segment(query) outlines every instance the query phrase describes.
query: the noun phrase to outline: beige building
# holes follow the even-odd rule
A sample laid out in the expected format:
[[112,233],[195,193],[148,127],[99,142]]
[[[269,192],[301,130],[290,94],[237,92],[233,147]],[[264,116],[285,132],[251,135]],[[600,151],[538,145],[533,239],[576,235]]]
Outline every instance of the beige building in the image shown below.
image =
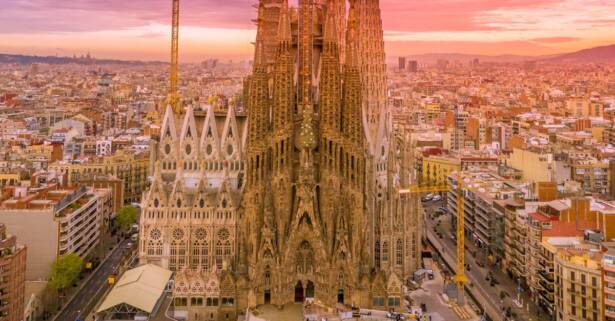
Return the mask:
[[112,155],[99,158],[92,158],[77,162],[68,162],[60,161],[49,165],[49,170],[65,174],[65,179],[64,184],[71,186],[81,182],[81,180],[88,180],[93,175],[111,175],[123,181],[124,186],[123,191],[123,203],[140,202],[142,193],[146,191],[148,184],[147,180],[150,168],[150,157],[149,152],[134,152],[126,150],[119,150]]
[[525,149],[514,148],[509,161],[510,166],[518,170],[522,171],[524,180],[530,183],[549,182],[555,181],[554,171],[555,169],[555,162],[552,154]]
[[601,264],[602,260],[602,253],[596,250],[592,250],[576,248],[560,249],[555,256],[554,260],[555,282],[555,301],[557,321],[599,321],[604,320],[602,276]]
[[604,313],[605,321],[615,321],[615,251],[613,248],[613,244],[611,243],[607,251],[603,255],[602,263],[603,271],[603,289],[604,309]]
[[105,232],[109,224],[112,213],[111,190],[104,189],[94,190],[82,187],[75,189],[47,189],[36,191],[20,188],[15,189],[13,196],[0,204],[0,219],[28,248],[26,279],[30,281],[46,280],[50,271],[51,264],[56,257],[68,253],[75,253],[84,258],[88,257],[101,240],[101,234]]

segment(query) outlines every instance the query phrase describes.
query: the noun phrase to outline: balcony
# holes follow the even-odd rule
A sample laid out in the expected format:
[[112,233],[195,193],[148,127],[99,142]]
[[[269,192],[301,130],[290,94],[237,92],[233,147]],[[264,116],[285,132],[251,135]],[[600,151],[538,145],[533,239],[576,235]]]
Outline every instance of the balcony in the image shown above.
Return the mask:
[[540,294],[540,298],[547,304],[551,306],[553,305],[555,300],[554,298],[554,294],[549,292],[542,289],[541,289],[537,292]]
[[609,309],[605,309],[605,316],[611,318],[615,319],[615,311],[610,311]]
[[615,265],[607,264],[606,263],[603,267],[606,273],[607,272],[611,272],[615,273]]
[[605,275],[604,278],[604,280],[606,283],[615,284],[615,277],[613,277]]
[[553,283],[554,279],[553,274],[553,272],[548,272],[544,270],[543,270],[538,273],[544,280],[548,282]]
[[550,293],[553,293],[554,291],[554,285],[548,283],[543,280],[540,280],[539,283],[542,287],[545,290]]

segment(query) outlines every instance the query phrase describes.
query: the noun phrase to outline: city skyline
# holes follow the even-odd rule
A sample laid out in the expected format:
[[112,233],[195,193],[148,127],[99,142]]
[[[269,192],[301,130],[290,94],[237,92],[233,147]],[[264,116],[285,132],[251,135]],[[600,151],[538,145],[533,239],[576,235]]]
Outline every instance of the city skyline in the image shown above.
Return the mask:
[[[381,0],[387,56],[393,56],[432,53],[454,53],[492,55],[510,54],[521,55],[544,55],[570,52],[591,47],[611,44],[615,42],[611,31],[615,22],[609,15],[615,8],[615,4],[599,0],[475,1],[442,0],[425,2],[421,1]],[[94,57],[105,58],[149,60],[168,60],[169,1],[104,1],[79,0],[68,3],[53,0],[35,0],[31,1],[9,1],[0,13],[0,32],[4,40],[0,46],[0,53],[71,56],[91,52]],[[196,1],[186,0],[181,3],[182,16],[181,39],[181,62],[196,62],[212,56],[233,59],[246,59],[252,56],[255,27],[251,21],[256,15],[248,0],[221,1],[217,0]]]

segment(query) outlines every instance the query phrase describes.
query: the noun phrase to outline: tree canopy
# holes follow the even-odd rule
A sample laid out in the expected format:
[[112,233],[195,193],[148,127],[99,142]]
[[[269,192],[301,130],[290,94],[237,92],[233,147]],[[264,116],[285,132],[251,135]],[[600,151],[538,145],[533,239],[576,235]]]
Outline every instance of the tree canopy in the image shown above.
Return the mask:
[[136,208],[132,206],[125,206],[117,213],[114,219],[114,223],[116,227],[123,231],[128,231],[131,227],[135,223],[137,218],[138,212]]
[[50,279],[48,284],[50,288],[58,290],[66,288],[73,284],[78,278],[83,266],[83,261],[80,256],[74,253],[69,253],[56,258],[52,264]]

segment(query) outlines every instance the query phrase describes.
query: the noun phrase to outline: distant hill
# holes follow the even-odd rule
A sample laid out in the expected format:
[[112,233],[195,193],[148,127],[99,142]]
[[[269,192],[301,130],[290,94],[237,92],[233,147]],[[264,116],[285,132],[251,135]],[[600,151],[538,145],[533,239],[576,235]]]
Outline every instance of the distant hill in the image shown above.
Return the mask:
[[[527,61],[541,61],[557,63],[615,63],[615,44],[612,45],[590,48],[570,53],[552,55],[534,56],[510,55],[499,55],[495,56],[471,54],[449,53],[433,53],[404,56],[408,59],[417,61],[421,64],[433,64],[442,59],[452,61],[468,62],[477,58],[481,62],[506,63],[511,63]],[[388,63],[397,64],[396,58],[392,57]]]
[[110,64],[129,65],[138,65],[161,64],[167,64],[167,63],[156,61],[147,62],[143,61],[116,60],[112,59],[91,59],[67,57],[49,56],[16,55],[16,54],[0,54],[0,63],[8,63],[29,64],[33,63],[56,64],[73,64],[96,65]]
[[557,62],[564,62],[587,63],[615,63],[615,44],[611,45],[591,48],[582,50],[576,52],[564,54],[553,57],[545,60]]

